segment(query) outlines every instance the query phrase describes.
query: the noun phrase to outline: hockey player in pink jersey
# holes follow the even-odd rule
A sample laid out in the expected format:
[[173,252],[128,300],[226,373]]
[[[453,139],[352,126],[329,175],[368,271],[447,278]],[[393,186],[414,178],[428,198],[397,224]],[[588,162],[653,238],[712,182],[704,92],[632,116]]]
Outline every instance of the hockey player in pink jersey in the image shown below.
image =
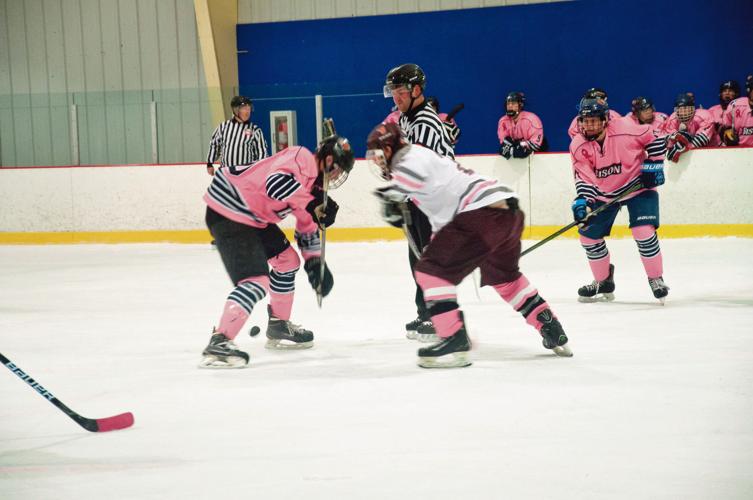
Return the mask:
[[665,113],[657,112],[651,99],[640,96],[632,100],[631,105],[631,112],[624,117],[637,125],[650,125],[653,130],[659,130],[668,117]]
[[[578,294],[580,302],[609,301],[614,299],[614,270],[604,238],[609,235],[616,216],[622,206],[628,206],[629,224],[646,272],[653,295],[663,303],[669,289],[663,281],[663,263],[656,230],[659,226],[659,197],[655,187],[664,183],[663,164],[666,139],[656,135],[649,125],[636,125],[627,120],[609,120],[607,105],[588,98],[581,103],[580,120],[583,131],[572,140],[570,147],[577,195],[572,205],[574,220],[585,224],[579,228],[580,241],[586,252],[594,279],[592,283],[579,288]],[[591,218],[588,213],[632,189],[638,190]]]
[[669,136],[667,142],[667,158],[674,162],[678,161],[683,153],[692,149],[704,147],[716,141],[716,131],[711,114],[706,110],[696,108],[694,94],[687,92],[678,95],[675,101],[675,110],[660,128],[660,133]]
[[721,135],[720,131],[723,125],[723,115],[729,104],[740,96],[740,86],[738,82],[734,80],[730,80],[722,83],[719,89],[719,98],[720,104],[711,107],[707,110],[712,116],[717,134],[714,143],[709,144],[712,146],[718,146],[722,144]]
[[[603,104],[607,104],[608,96],[606,90],[599,88],[591,88],[586,91],[581,99],[595,99]],[[568,130],[568,134],[571,139],[580,133],[579,123],[580,125],[579,115],[576,115],[572,121]],[[622,117],[616,111],[609,109],[609,120],[614,121]]]
[[520,312],[528,323],[539,331],[545,347],[560,356],[572,356],[568,340],[558,320],[547,303],[518,268],[524,217],[518,206],[516,193],[496,180],[484,177],[462,168],[454,161],[419,145],[408,144],[397,124],[381,124],[371,132],[367,140],[367,158],[377,166],[389,184],[376,192],[382,202],[382,216],[393,225],[408,212],[403,205],[411,199],[429,218],[434,235],[421,254],[415,269],[415,277],[422,289],[439,342],[418,350],[419,366],[430,368],[466,366],[471,364],[467,354],[471,347],[463,314],[457,303],[457,285],[478,266],[481,271],[481,284],[492,286],[500,296]]
[[206,223],[214,239],[226,270],[236,288],[228,296],[218,325],[214,330],[199,366],[207,368],[236,368],[246,366],[250,357],[233,343],[255,305],[269,292],[269,321],[266,332],[268,349],[311,348],[314,333],[290,322],[295,286],[295,277],[300,265],[300,258],[277,224],[290,213],[296,217],[295,235],[311,286],[325,297],[334,285],[332,275],[326,265],[321,273],[321,248],[319,227],[333,224],[338,206],[329,198],[324,210],[323,186],[333,189],[343,183],[354,164],[354,157],[347,139],[333,135],[322,142],[314,155],[304,147],[290,147],[249,167],[230,167],[218,170],[204,197],[207,206]]
[[510,92],[505,99],[506,113],[499,121],[497,132],[500,144],[499,154],[507,159],[513,158],[525,158],[534,152],[546,151],[547,147],[542,123],[538,116],[533,113],[524,110],[526,98],[523,92]]
[[753,75],[749,75],[746,80],[745,87],[746,95],[732,101],[725,111],[723,119],[723,126],[722,137],[726,145],[731,146],[753,146]]

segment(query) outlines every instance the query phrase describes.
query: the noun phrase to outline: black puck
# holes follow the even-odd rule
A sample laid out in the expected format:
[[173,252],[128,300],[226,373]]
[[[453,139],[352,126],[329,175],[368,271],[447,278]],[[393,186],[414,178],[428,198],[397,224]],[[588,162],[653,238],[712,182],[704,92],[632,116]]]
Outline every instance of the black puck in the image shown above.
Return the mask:
[[259,334],[261,330],[260,327],[256,326],[254,326],[250,329],[249,334],[252,337],[254,337]]

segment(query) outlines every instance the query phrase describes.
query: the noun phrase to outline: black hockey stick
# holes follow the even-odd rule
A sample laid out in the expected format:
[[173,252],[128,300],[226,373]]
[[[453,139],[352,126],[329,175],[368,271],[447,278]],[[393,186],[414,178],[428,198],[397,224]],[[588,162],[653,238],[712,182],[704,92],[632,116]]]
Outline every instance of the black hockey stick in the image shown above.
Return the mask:
[[460,103],[453,108],[452,109],[448,114],[445,120],[446,121],[451,121],[458,113],[464,109],[464,103]]
[[72,410],[35,380],[4,356],[0,352],[0,361],[9,369],[41,395],[87,431],[94,432],[104,432],[123,429],[132,426],[134,422],[134,417],[132,413],[128,412],[109,417],[98,419],[91,419],[84,417]]
[[552,240],[576,226],[584,226],[588,219],[619,202],[627,196],[643,188],[642,183],[638,183],[620,195],[589,213],[587,217],[582,221],[575,221],[563,227],[554,233],[528,248],[521,253],[521,257]]

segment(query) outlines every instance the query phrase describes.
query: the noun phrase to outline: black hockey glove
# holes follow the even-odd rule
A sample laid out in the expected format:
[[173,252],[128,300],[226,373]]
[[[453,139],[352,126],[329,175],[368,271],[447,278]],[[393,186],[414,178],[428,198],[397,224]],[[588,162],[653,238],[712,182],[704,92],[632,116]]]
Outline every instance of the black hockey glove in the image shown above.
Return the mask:
[[641,173],[641,181],[644,188],[652,188],[664,184],[665,178],[663,168],[663,161],[643,161]]
[[504,141],[501,144],[499,150],[499,154],[509,160],[512,156],[512,152],[514,145],[512,139],[509,137],[505,137]]
[[339,206],[332,197],[328,197],[327,205],[325,210],[322,210],[323,203],[323,199],[320,201],[316,199],[311,200],[306,207],[306,211],[312,216],[313,220],[321,226],[328,227],[332,225],[335,221]]
[[407,200],[405,194],[395,190],[390,186],[377,189],[374,193],[380,201],[380,215],[384,221],[394,227],[401,228],[404,222],[402,206]]
[[314,290],[319,290],[321,285],[321,289],[320,291],[323,298],[330,293],[334,283],[333,277],[328,267],[325,262],[323,281],[321,278],[320,261],[322,260],[318,257],[313,257],[305,261],[304,266],[305,271],[307,274],[309,282]]
[[532,150],[526,146],[523,146],[519,141],[512,147],[512,156],[515,158],[526,158],[531,154]]
[[735,146],[739,145],[739,137],[735,130],[731,127],[725,127],[720,130],[720,135],[723,141],[726,146]]

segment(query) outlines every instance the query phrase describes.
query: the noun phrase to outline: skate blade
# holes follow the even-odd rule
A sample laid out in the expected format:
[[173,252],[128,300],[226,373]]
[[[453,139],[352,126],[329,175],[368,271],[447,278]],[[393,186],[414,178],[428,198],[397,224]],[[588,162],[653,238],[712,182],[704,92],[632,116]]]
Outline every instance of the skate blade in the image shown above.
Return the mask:
[[572,357],[573,353],[568,344],[563,344],[565,345],[554,347],[552,350],[557,356],[562,357]]
[[436,334],[417,334],[415,338],[420,342],[425,343],[435,343],[441,340]]
[[313,347],[313,341],[307,342],[296,343],[292,341],[287,340],[275,339],[268,339],[265,345],[265,349],[276,350],[296,350],[307,349]]
[[197,367],[204,369],[234,369],[245,368],[248,363],[246,359],[236,356],[230,356],[224,359],[221,359],[213,355],[208,355],[203,358]]
[[472,364],[467,351],[463,352],[459,352],[437,357],[419,357],[418,362],[418,366],[425,368],[450,368],[470,366]]
[[660,297],[662,298],[658,298],[658,300],[661,306],[664,306],[665,304],[666,297]]
[[579,296],[578,301],[582,303],[606,302],[610,302],[614,300],[615,297],[613,293],[605,293],[601,294],[598,294],[593,297],[585,297]]
[[406,331],[405,337],[408,339],[413,340],[417,339],[417,332],[414,330],[410,330],[412,331]]

